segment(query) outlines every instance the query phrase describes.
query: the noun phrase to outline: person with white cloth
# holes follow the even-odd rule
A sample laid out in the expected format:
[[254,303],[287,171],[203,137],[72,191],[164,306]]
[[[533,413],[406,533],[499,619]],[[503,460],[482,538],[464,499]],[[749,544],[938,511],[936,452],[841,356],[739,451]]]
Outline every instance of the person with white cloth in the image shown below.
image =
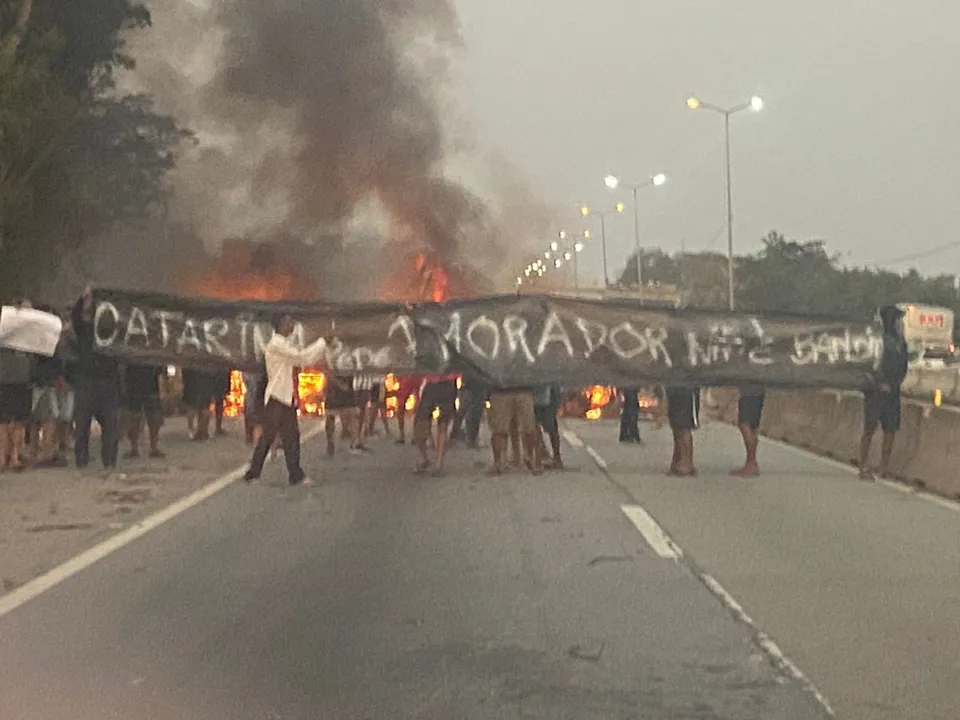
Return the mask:
[[293,321],[290,316],[284,315],[274,320],[274,334],[264,349],[264,359],[267,377],[263,415],[263,431],[257,443],[245,480],[252,483],[259,480],[268,452],[278,434],[282,441],[290,485],[311,485],[312,481],[306,477],[300,465],[300,436],[297,412],[297,386],[294,380],[298,367],[314,367],[323,356],[327,347],[326,339],[321,338],[304,349],[297,348],[289,339],[294,329]]

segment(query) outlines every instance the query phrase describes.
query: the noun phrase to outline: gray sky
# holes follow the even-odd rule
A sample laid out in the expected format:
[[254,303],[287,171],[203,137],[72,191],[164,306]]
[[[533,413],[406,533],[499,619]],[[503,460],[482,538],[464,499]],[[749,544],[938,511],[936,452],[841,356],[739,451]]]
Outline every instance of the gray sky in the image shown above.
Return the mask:
[[[960,115],[960,95],[953,90],[960,54],[955,28],[960,27],[960,4],[946,0],[915,0],[909,4],[872,0],[593,0],[457,0],[467,47],[459,62],[454,88],[479,145],[509,157],[550,202],[570,203],[569,227],[577,226],[575,202],[612,202],[601,181],[608,171],[639,179],[661,170],[670,176],[667,186],[641,195],[643,243],[676,252],[684,239],[688,250],[725,249],[721,116],[685,108],[685,98],[693,93],[718,105],[734,105],[757,93],[768,103],[761,114],[743,113],[732,120],[735,231],[738,252],[756,251],[764,234],[774,227],[794,239],[822,238],[851,264],[880,264],[957,239],[960,149],[954,129]],[[632,215],[626,214],[608,232],[611,270],[620,267],[633,244]],[[913,262],[923,272],[958,272],[960,246]],[[597,249],[588,269],[598,272]]]

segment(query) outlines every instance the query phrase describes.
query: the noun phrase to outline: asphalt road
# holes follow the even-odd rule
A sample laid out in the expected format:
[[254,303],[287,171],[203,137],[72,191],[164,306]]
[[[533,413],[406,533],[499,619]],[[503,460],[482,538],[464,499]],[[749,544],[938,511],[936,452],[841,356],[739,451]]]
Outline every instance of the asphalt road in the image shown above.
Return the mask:
[[[316,439],[305,449],[305,467],[320,481],[314,489],[233,485],[0,619],[0,717],[4,720],[359,719],[650,719],[809,720],[826,716],[812,694],[769,662],[751,630],[718,601],[686,563],[660,557],[620,509],[635,500],[602,473],[583,450],[568,450],[569,471],[535,478],[517,474],[494,480],[482,475],[487,454],[459,450],[447,478],[414,477],[410,449],[379,442],[372,456],[323,459]],[[786,565],[765,561],[747,575],[754,602],[764,583],[797,588],[788,571],[810,554],[784,543],[774,522],[756,540]],[[870,575],[878,581],[884,567],[870,566],[843,580],[843,572],[862,558],[835,550],[838,584]],[[698,500],[695,513],[708,528],[722,525],[730,504],[715,499],[717,510]],[[756,558],[742,548],[731,540],[713,548],[719,563],[747,563]],[[812,611],[795,621],[819,637],[823,620]],[[651,500],[667,496],[645,490],[668,485],[659,479],[638,481]],[[877,556],[903,548],[874,536]],[[852,656],[837,638],[838,659]],[[812,495],[796,511],[808,514]]]
[[670,458],[666,431],[643,430],[649,442],[646,448],[622,447],[613,442],[615,427],[581,423],[574,429],[606,459],[613,480],[625,488],[685,553],[685,562],[709,572],[824,694],[841,720],[956,720],[960,715],[960,519],[957,504],[905,491],[905,487],[860,482],[851,469],[775,443],[763,442],[760,457],[765,476],[748,480],[729,478],[726,472],[744,461],[738,432],[727,426],[712,423],[697,433],[695,441],[700,476],[692,479],[665,478],[662,473]]

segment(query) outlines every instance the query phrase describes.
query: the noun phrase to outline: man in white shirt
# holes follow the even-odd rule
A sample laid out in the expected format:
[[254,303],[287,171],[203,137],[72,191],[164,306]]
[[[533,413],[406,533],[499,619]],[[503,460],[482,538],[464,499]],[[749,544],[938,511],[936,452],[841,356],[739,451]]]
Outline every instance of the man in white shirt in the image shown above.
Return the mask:
[[281,438],[291,485],[311,485],[312,481],[306,478],[300,464],[300,436],[297,412],[297,387],[294,379],[298,368],[315,367],[326,351],[327,343],[323,337],[304,349],[299,349],[289,341],[289,337],[294,328],[292,319],[285,315],[274,320],[274,334],[264,349],[264,359],[267,377],[263,415],[263,431],[256,445],[250,466],[245,475],[246,482],[256,482],[259,478],[269,450],[278,434]]

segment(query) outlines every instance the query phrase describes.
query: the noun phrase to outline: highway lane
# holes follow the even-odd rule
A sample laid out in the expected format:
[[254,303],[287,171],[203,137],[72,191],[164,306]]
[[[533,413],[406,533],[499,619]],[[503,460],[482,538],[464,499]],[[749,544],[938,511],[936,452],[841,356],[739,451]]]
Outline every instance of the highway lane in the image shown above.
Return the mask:
[[823,692],[843,720],[954,720],[960,706],[960,518],[955,504],[910,493],[906,487],[861,483],[850,469],[779,444],[764,442],[759,453],[765,476],[748,480],[728,478],[726,472],[744,460],[738,432],[731,427],[711,423],[696,434],[699,478],[671,479],[662,475],[670,454],[668,431],[645,430],[646,448],[619,447],[614,424],[578,423],[573,429],[605,459],[615,481],[622,484],[685,552],[689,561],[711,574]]
[[517,474],[493,480],[483,475],[487,454],[457,451],[449,476],[441,479],[413,477],[411,450],[379,442],[372,456],[323,459],[317,440],[305,448],[305,466],[320,481],[315,489],[234,485],[0,619],[0,715],[4,720],[70,718],[74,720],[206,718],[342,719],[456,718],[606,718],[808,720],[825,717],[821,707],[796,681],[785,679],[759,650],[748,628],[736,621],[685,565],[657,556],[620,510],[629,498],[602,474],[583,451],[569,453],[570,471],[535,478]]

